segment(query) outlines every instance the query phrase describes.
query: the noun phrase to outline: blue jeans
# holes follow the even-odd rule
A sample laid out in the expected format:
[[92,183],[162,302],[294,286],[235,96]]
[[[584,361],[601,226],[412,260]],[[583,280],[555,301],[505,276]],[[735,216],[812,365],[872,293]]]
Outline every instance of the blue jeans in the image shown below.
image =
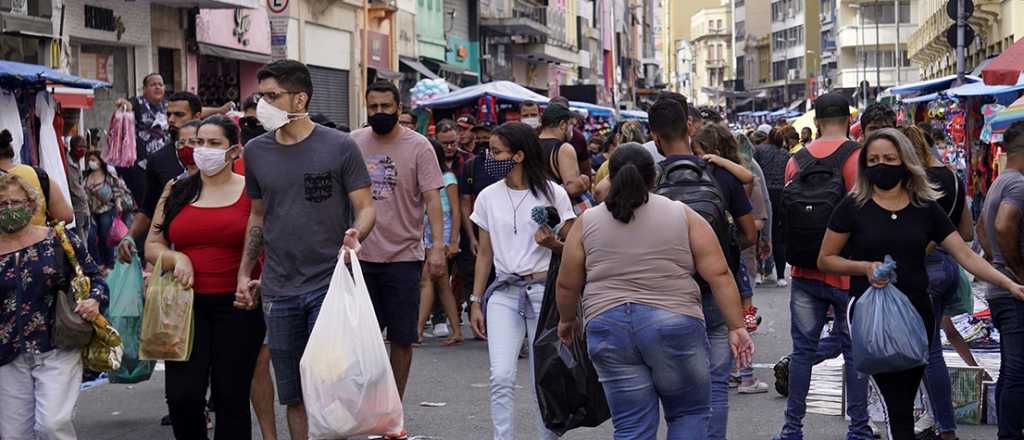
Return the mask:
[[1001,363],[997,391],[998,419],[998,440],[1019,440],[1024,438],[1021,434],[1024,423],[1024,302],[1009,297],[989,300],[994,324],[1001,334]]
[[710,354],[709,376],[711,384],[711,416],[708,426],[707,439],[712,440],[725,440],[727,431],[729,406],[728,400],[729,394],[728,381],[734,364],[731,349],[728,342],[728,330],[725,320],[714,299],[709,287],[702,286],[702,307],[705,318]]
[[589,321],[586,331],[589,354],[602,383],[612,415],[616,440],[656,439],[659,423],[659,402],[664,406],[669,440],[704,440],[709,418],[710,386],[708,376],[709,358],[704,323],[699,319],[644,305],[628,303],[606,311]]
[[106,212],[99,214],[93,214],[94,226],[90,235],[90,251],[97,263],[103,266],[110,267],[113,265],[114,249],[107,245],[107,241],[117,210],[111,209]]
[[825,359],[819,349],[819,340],[826,318],[828,307],[832,306],[835,312],[835,321],[831,335],[834,344],[838,344],[845,359],[847,411],[851,419],[847,439],[873,439],[872,432],[868,425],[867,400],[867,377],[856,372],[852,360],[852,353],[847,316],[849,296],[846,291],[828,285],[820,281],[793,277],[790,304],[791,314],[791,335],[793,343],[793,352],[790,357],[789,392],[785,414],[785,424],[782,430],[782,439],[802,439],[802,421],[806,413],[806,400],[811,380],[811,370],[813,365]]
[[944,360],[942,344],[939,334],[943,317],[944,305],[956,296],[960,278],[959,266],[953,258],[940,249],[936,249],[927,257],[927,271],[929,278],[929,284],[928,291],[932,299],[934,315],[936,322],[929,349],[929,362],[925,370],[924,379],[924,385],[927,390],[932,412],[941,433],[956,432],[955,416],[952,402],[950,377]]

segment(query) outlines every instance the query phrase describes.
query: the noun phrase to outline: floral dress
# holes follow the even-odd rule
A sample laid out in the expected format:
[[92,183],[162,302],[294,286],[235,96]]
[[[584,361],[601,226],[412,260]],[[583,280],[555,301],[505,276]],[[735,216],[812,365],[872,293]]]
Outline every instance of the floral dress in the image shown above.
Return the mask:
[[[0,255],[0,366],[9,363],[23,353],[42,354],[54,348],[51,343],[51,330],[54,324],[56,292],[68,290],[71,270],[70,262],[56,253],[64,253],[59,239],[51,228],[44,240],[13,252]],[[68,235],[84,272],[91,280],[90,298],[97,300],[103,310],[107,306],[109,298],[108,288],[98,268],[89,255],[85,247],[75,234]]]

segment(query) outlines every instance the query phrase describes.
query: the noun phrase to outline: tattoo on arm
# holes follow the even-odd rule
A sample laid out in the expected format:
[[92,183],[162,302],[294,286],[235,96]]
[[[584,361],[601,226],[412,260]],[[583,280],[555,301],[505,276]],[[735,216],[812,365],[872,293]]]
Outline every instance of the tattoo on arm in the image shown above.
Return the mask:
[[261,226],[255,225],[249,228],[249,240],[246,249],[246,257],[253,261],[257,260],[264,249],[264,242],[263,227]]

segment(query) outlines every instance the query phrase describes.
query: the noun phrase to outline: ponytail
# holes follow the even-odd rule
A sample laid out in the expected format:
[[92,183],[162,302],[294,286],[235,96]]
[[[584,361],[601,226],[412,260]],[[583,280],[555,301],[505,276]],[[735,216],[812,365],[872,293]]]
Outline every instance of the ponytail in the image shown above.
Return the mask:
[[5,129],[0,132],[0,159],[13,159],[15,156],[13,146],[13,137],[9,130]]
[[628,223],[633,219],[635,210],[648,202],[650,189],[653,185],[656,172],[652,157],[643,147],[636,143],[628,143],[617,148],[609,161],[609,167],[611,183],[611,189],[605,203],[607,208],[615,219],[624,223]]

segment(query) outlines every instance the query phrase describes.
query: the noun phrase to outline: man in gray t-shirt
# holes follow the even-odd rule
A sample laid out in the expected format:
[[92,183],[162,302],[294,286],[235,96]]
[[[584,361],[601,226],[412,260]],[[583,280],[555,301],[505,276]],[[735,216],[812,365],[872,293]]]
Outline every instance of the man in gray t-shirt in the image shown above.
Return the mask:
[[295,61],[281,60],[263,67],[257,74],[261,97],[257,106],[257,117],[268,133],[249,141],[244,152],[247,192],[252,201],[243,256],[239,272],[235,306],[252,309],[258,301],[251,277],[257,261],[265,248],[266,256],[260,288],[267,326],[268,342],[275,373],[279,403],[286,405],[291,438],[307,438],[307,419],[302,399],[299,363],[328,288],[341,248],[358,249],[360,240],[368,236],[373,229],[375,214],[368,173],[358,146],[346,134],[312,123],[308,116],[308,104],[314,90],[307,66]]

